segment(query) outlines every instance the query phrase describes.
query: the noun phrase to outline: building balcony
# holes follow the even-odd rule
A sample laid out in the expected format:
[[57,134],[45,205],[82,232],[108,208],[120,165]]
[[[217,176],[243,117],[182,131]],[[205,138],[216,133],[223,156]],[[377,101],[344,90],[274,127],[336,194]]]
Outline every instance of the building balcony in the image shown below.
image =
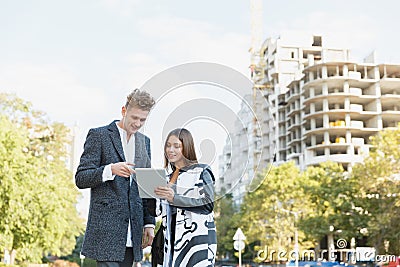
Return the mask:
[[329,88],[343,88],[344,86],[345,79],[320,79],[318,80],[313,80],[316,82],[310,82],[303,84],[302,89],[302,91],[305,93],[306,97],[308,92],[310,88],[311,87],[316,88],[317,90],[322,92],[322,85],[324,84]]
[[278,147],[278,152],[283,152],[287,150],[287,147],[280,147],[279,149]]
[[284,120],[280,120],[278,121],[278,125],[283,125],[281,124],[285,125],[286,123],[286,119]]
[[380,97],[382,108],[383,108],[386,106],[397,106],[397,107],[400,111],[400,95],[392,94],[385,94]]
[[398,124],[391,123],[393,124],[385,125],[384,123],[384,127],[385,129],[394,130],[398,130]]
[[289,141],[288,140],[287,146],[289,147],[297,143],[299,143],[304,139],[302,138],[295,138],[293,139]]
[[350,143],[346,143],[345,139],[343,137],[341,138],[335,138],[337,139],[337,143],[327,143],[321,142],[323,143],[312,146],[307,146],[306,149],[310,151],[315,150],[322,150],[326,148],[331,148],[335,150],[336,151],[341,151],[345,153],[347,149],[351,144]]
[[299,152],[295,153],[292,153],[288,154],[287,158],[288,162],[290,160],[292,160],[296,158],[298,159],[302,154],[303,153],[298,153]]
[[364,157],[360,155],[340,154],[337,154],[333,155],[328,155],[314,156],[306,157],[305,164],[308,166],[313,165],[317,165],[327,161],[332,161],[340,163],[359,163],[363,162]]
[[382,111],[381,115],[383,120],[393,121],[398,122],[400,122],[400,111],[390,110],[385,110],[387,111]]
[[361,135],[361,136],[374,134],[378,132],[380,130],[377,128],[355,127],[347,126],[337,126],[335,127],[320,127],[312,129],[306,130],[304,134],[306,136],[322,134],[325,132],[329,132],[330,134],[337,135],[345,135],[346,132],[349,131],[353,134]]
[[279,104],[278,106],[278,110],[281,111],[286,109],[286,103],[282,104]]
[[306,153],[308,157],[325,156],[327,150],[329,156],[336,155],[352,155],[356,156],[361,155],[367,155],[369,151],[372,146],[365,143],[366,138],[355,137],[351,138],[351,143],[346,143],[345,137],[340,137],[336,138],[337,143],[333,143],[335,142],[325,144],[324,141],[320,144],[312,146],[308,146],[306,149]]
[[296,128],[300,128],[302,125],[302,123],[298,122],[300,123],[295,123],[290,125],[290,126],[287,127],[287,131],[290,131]]
[[321,110],[315,110],[315,111],[311,113],[311,111],[306,111],[303,118],[306,120],[316,117],[322,117],[323,114],[334,114],[341,115],[344,117],[345,114],[349,112],[349,110],[341,109],[336,109],[334,110],[329,110],[325,111]]
[[379,72],[381,73],[382,77],[381,77],[382,79],[389,78],[396,78],[400,79],[400,66],[397,64],[380,64],[379,67]]
[[[362,112],[358,112],[360,113],[355,112],[351,113],[351,119],[354,120],[366,121],[374,117],[376,117],[380,114],[378,112],[374,111],[364,111]],[[371,127],[376,127],[374,126],[373,126]],[[368,128],[368,125],[367,126]]]
[[337,102],[338,103],[343,103],[346,98],[349,98],[352,103],[365,104],[367,104],[373,100],[378,98],[378,96],[372,95],[361,95],[349,92],[349,93],[340,92],[338,93],[331,93],[327,95],[319,94],[311,97],[311,96],[305,98],[303,104],[307,106],[311,103],[316,103],[320,102],[324,99],[329,99],[327,100],[331,103]]
[[298,99],[300,99],[301,94],[299,90],[296,91],[292,93],[290,93],[290,91],[286,94],[290,94],[286,96],[286,101],[287,103],[291,103]]
[[294,109],[289,109],[291,110],[287,113],[287,117],[289,117],[295,114],[299,113],[304,109],[296,108],[292,108]]
[[382,77],[380,81],[379,81],[381,88],[394,88],[398,87],[400,83],[400,79],[399,77],[395,78],[386,77]]
[[281,138],[285,138],[288,134],[289,133],[285,130],[280,130],[278,134],[278,137]]
[[311,146],[312,145],[307,145],[307,149],[312,150],[322,150],[326,148],[328,148],[337,153],[338,152],[344,153],[346,152],[348,147],[350,146],[359,147],[370,147],[370,145],[365,143],[368,136],[364,137],[352,137],[351,139],[351,143],[347,143],[345,138],[344,135],[341,137],[332,138],[333,141],[331,142],[326,143],[323,141],[319,144]]
[[349,84],[350,87],[367,88],[369,87],[378,81],[378,79],[373,79],[366,78],[362,79],[350,79],[348,80]]
[[306,111],[304,115],[304,119],[307,120],[316,117],[321,117],[325,114],[337,116],[339,115],[344,117],[345,114],[350,114],[352,118],[356,118],[357,116],[357,119],[364,116],[369,116],[378,115],[378,112],[374,111],[364,111],[360,109],[356,109],[354,106],[354,108],[346,109],[342,108],[336,109],[332,109],[324,111],[320,110],[315,110],[312,114],[310,111]]
[[324,83],[330,83],[334,82],[339,83],[343,83],[344,81],[348,81],[350,86],[351,87],[355,87],[366,88],[378,81],[377,79],[363,78],[339,76],[333,76],[325,78],[319,76],[311,80],[310,80],[306,78],[304,79],[305,83],[303,88],[306,89],[310,87],[316,87],[320,86]]
[[[318,77],[314,77],[313,81],[307,78],[304,78],[304,84],[303,88],[306,89],[307,89],[310,87],[315,87],[322,86],[323,83],[335,83],[340,84],[338,83],[344,84],[342,83],[348,79],[342,76],[338,76],[323,78],[319,76]],[[304,76],[307,77],[307,76],[308,75]]]
[[350,143],[346,143],[345,138],[336,138],[338,142],[334,143],[322,144],[306,147],[305,155],[306,165],[313,165],[318,164],[322,162],[329,161],[333,161],[341,163],[351,163],[362,162],[364,156],[368,154],[370,149],[371,145],[363,143],[365,142],[364,138],[352,138]]

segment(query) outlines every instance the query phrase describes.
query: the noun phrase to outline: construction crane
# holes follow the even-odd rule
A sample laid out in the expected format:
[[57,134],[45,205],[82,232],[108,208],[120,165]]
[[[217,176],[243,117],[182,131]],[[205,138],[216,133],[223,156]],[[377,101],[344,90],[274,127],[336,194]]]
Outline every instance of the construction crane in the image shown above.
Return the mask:
[[251,78],[253,82],[252,97],[252,105],[254,114],[253,123],[253,130],[252,132],[254,144],[253,158],[254,170],[256,170],[258,163],[261,159],[262,151],[263,149],[261,123],[257,118],[258,117],[265,116],[265,107],[268,106],[267,101],[264,97],[266,91],[273,87],[271,83],[267,80],[268,76],[265,72],[266,63],[264,56],[264,49],[262,45],[263,29],[263,0],[250,0],[251,18],[251,46],[249,50],[251,58],[250,59],[250,64]]
[[250,54],[250,66],[251,78],[253,82],[252,106],[254,114],[253,121],[253,133],[252,131],[254,145],[253,158],[253,165],[259,160],[259,154],[261,147],[261,135],[260,126],[257,119],[258,112],[257,95],[260,86],[257,82],[259,75],[264,71],[260,69],[260,56],[261,40],[263,32],[262,23],[263,9],[262,4],[262,0],[250,0],[251,31],[251,46],[249,50]]
[[259,58],[259,53],[263,31],[262,24],[262,12],[263,8],[262,4],[262,0],[250,0],[250,4],[251,34],[251,46],[249,50],[249,51],[251,55],[251,63],[250,67],[252,71],[255,70],[255,67],[258,62]]

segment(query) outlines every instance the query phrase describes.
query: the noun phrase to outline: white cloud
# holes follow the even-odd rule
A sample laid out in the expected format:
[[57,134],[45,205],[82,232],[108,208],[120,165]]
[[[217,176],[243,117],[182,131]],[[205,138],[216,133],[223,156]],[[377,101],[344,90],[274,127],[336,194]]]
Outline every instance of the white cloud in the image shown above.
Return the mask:
[[4,66],[0,70],[0,82],[1,86],[0,90],[4,92],[14,93],[19,97],[31,102],[35,109],[41,110],[47,113],[52,121],[61,121],[71,125],[87,117],[94,117],[100,114],[100,120],[105,115],[104,108],[107,102],[107,96],[101,88],[93,88],[87,87],[80,83],[71,71],[59,65],[35,65],[20,63]]
[[127,62],[129,66],[124,72],[116,74],[112,77],[113,83],[118,88],[124,88],[133,89],[139,87],[145,83],[149,79],[156,74],[171,66],[166,65],[165,63],[158,59],[158,55],[151,53],[133,53],[125,56],[125,62]]
[[247,67],[250,61],[250,56],[247,52],[250,45],[250,36],[245,34],[240,34],[231,32],[207,22],[174,17],[157,17],[144,19],[140,21],[140,29],[142,34],[149,38],[154,39],[154,53],[151,55],[155,55],[165,62],[170,62],[174,65],[194,61],[202,61],[213,62],[223,64],[233,68],[247,75],[248,73]]

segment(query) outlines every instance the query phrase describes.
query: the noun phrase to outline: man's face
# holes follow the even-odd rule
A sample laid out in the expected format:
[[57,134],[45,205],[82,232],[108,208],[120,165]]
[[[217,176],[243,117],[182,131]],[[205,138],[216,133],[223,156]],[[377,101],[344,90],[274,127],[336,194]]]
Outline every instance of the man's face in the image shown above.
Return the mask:
[[122,107],[122,117],[123,117],[121,121],[122,127],[127,133],[128,135],[129,136],[135,133],[142,127],[146,120],[149,113],[149,111],[146,111],[136,107]]

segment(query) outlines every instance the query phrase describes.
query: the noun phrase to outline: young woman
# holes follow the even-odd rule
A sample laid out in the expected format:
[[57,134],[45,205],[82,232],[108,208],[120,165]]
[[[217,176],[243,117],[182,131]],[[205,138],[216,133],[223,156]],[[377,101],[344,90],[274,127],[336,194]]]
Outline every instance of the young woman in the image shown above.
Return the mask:
[[217,245],[213,211],[214,191],[214,184],[215,180],[212,171],[208,165],[198,163],[195,151],[193,139],[191,134],[187,129],[179,128],[170,132],[167,137],[164,147],[165,159],[165,168],[170,169],[172,171],[168,178],[169,180],[169,185],[165,187],[159,187],[154,191],[161,198],[161,208],[165,239],[164,248],[164,267],[182,266],[214,266]]

